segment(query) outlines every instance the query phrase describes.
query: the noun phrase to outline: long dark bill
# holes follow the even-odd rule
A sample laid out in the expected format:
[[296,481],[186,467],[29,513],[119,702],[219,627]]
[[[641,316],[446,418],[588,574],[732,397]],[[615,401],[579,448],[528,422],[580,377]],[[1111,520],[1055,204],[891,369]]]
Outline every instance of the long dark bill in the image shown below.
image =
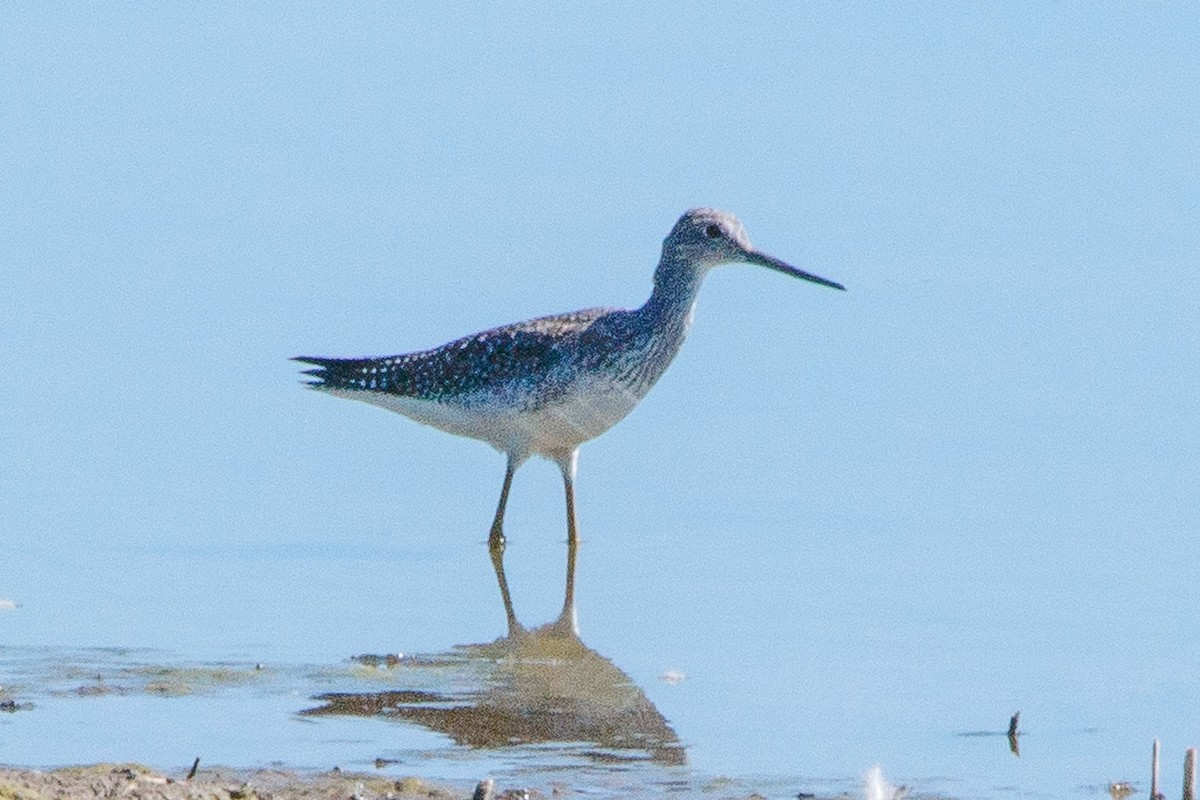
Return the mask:
[[791,276],[839,290],[845,291],[845,287],[841,284],[799,269],[771,256],[756,250],[747,251],[746,262],[763,266]]

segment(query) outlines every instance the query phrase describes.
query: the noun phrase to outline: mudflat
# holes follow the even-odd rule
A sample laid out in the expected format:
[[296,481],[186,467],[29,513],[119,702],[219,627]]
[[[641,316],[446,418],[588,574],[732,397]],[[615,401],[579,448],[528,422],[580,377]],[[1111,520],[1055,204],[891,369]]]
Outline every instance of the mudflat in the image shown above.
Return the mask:
[[64,800],[68,798],[129,798],[133,800],[333,800],[416,800],[462,800],[468,793],[432,784],[417,778],[391,778],[375,775],[334,771],[318,773],[305,773],[282,770],[248,770],[200,769],[191,777],[166,775],[139,764],[99,764],[67,767],[47,771],[0,767],[0,800]]

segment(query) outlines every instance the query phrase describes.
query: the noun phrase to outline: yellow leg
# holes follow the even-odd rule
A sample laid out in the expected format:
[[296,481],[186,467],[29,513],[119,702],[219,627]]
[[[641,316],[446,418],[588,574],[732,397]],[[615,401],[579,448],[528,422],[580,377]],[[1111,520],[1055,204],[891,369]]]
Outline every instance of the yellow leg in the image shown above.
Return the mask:
[[506,541],[503,531],[503,520],[512,480],[517,466],[513,458],[508,459],[504,481],[495,517],[491,529],[488,542],[490,558],[495,572],[505,611],[508,629],[508,633],[510,637],[520,634],[524,630],[516,618],[503,566],[503,557]]
[[493,550],[497,548],[503,549],[505,541],[503,530],[503,522],[510,489],[515,471],[517,466],[513,459],[509,458],[506,465],[506,471],[503,486],[494,520],[491,527],[489,538],[489,547]]
[[579,634],[578,629],[574,589],[576,560],[578,541],[574,497],[574,482],[577,453],[573,451],[568,458],[558,461],[563,477],[567,516],[567,542],[568,548],[567,569],[563,607],[556,625],[575,635]]

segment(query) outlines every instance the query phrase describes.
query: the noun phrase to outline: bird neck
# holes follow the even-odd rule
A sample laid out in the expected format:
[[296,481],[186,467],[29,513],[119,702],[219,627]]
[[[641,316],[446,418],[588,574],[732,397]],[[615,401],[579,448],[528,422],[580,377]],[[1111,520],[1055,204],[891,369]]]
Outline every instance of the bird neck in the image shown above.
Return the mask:
[[702,281],[707,270],[698,268],[672,251],[665,249],[654,275],[654,288],[646,304],[640,309],[641,313],[651,318],[656,327],[681,327],[683,334],[690,326],[692,313]]
[[663,257],[654,275],[654,289],[645,304],[621,319],[629,324],[624,328],[629,337],[627,351],[635,355],[633,367],[628,370],[625,378],[631,385],[632,396],[639,398],[656,382],[679,351],[691,325],[693,309],[705,269],[696,267],[693,262],[664,249]]

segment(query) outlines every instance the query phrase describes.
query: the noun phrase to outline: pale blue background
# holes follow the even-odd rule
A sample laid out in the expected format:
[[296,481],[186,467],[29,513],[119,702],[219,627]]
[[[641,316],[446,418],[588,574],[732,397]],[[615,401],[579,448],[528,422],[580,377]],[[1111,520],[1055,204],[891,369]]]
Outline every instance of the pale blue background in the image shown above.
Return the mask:
[[[433,650],[499,635],[503,620],[482,544],[503,473],[499,455],[374,409],[301,391],[291,354],[392,354],[536,314],[644,301],[662,237],[685,207],[709,203],[739,213],[758,247],[849,287],[844,295],[743,265],[714,273],[703,290],[692,339],[643,407],[580,454],[581,618],[585,639],[643,684],[709,772],[851,774],[879,760],[900,775],[961,774],[953,733],[1002,727],[1015,709],[1049,746],[1062,731],[1109,731],[1077,745],[1089,765],[1070,773],[1065,750],[1046,773],[1071,783],[1139,775],[1154,734],[1176,748],[1200,743],[1200,367],[1200,9],[1180,4],[718,4],[484,5],[6,4],[0,13],[0,596],[22,606],[0,614],[2,643],[146,646],[190,654],[328,660],[363,651]],[[548,620],[559,602],[563,523],[557,471],[539,462],[520,472],[510,506],[511,574],[523,618]],[[668,668],[689,676],[676,688],[656,680]],[[896,730],[931,743],[915,755]]]

